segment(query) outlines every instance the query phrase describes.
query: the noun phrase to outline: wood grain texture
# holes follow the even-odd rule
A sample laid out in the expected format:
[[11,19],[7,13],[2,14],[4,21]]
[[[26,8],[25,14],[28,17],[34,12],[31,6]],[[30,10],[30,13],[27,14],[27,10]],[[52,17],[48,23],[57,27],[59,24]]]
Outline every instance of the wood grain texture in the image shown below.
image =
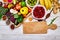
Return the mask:
[[42,22],[25,22],[23,25],[23,33],[26,34],[43,34],[47,33],[48,27],[47,23],[44,21],[40,21]]

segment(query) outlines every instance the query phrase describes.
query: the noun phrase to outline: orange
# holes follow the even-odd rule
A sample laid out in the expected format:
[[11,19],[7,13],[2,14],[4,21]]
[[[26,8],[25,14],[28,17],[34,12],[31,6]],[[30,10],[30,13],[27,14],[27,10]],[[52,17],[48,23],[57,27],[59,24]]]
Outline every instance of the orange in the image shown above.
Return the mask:
[[3,0],[3,2],[8,2],[8,0]]

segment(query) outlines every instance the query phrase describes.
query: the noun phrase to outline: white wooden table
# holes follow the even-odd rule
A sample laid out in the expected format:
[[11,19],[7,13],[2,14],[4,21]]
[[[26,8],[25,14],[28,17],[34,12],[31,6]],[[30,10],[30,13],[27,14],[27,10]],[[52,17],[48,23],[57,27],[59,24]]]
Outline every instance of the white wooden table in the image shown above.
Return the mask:
[[[1,19],[0,24],[0,40],[60,40],[60,12],[55,15],[53,13],[50,18],[47,19],[47,21],[48,25],[52,18],[53,18],[57,16],[59,16],[55,21],[54,23],[58,25],[58,28],[55,30],[51,30],[49,29],[47,34],[23,34],[23,26],[21,25],[22,26],[16,29],[12,30],[11,31],[10,27],[5,24],[5,21],[2,21]],[[0,0],[0,1],[1,1],[2,0]]]

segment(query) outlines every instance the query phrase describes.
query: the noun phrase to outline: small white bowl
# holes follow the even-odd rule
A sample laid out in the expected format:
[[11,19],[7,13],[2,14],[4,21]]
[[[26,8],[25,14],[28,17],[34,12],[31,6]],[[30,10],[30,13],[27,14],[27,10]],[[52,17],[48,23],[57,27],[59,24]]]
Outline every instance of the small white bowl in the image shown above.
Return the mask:
[[[34,6],[34,8],[32,10],[32,17],[35,19],[40,20],[45,19],[47,13],[46,12],[46,8],[44,6],[40,5],[38,5]],[[45,9],[45,13],[44,17],[40,18],[36,18],[33,13],[34,9],[38,6],[43,7]]]
[[26,0],[26,5],[29,7],[33,7],[37,5],[38,5],[39,1],[40,0],[37,0],[37,1],[36,5],[32,6],[27,3],[28,0]]

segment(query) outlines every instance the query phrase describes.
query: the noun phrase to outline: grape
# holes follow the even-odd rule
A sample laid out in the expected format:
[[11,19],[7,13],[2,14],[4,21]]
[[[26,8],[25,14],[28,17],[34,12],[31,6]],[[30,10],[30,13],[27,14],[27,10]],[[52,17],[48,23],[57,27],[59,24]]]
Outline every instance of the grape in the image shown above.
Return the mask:
[[11,20],[14,24],[15,23],[15,19],[13,15],[11,16],[10,17],[10,22]]
[[8,13],[7,11],[6,16],[10,18],[11,14],[12,15],[9,11]]
[[2,6],[2,2],[0,2],[0,6]]

